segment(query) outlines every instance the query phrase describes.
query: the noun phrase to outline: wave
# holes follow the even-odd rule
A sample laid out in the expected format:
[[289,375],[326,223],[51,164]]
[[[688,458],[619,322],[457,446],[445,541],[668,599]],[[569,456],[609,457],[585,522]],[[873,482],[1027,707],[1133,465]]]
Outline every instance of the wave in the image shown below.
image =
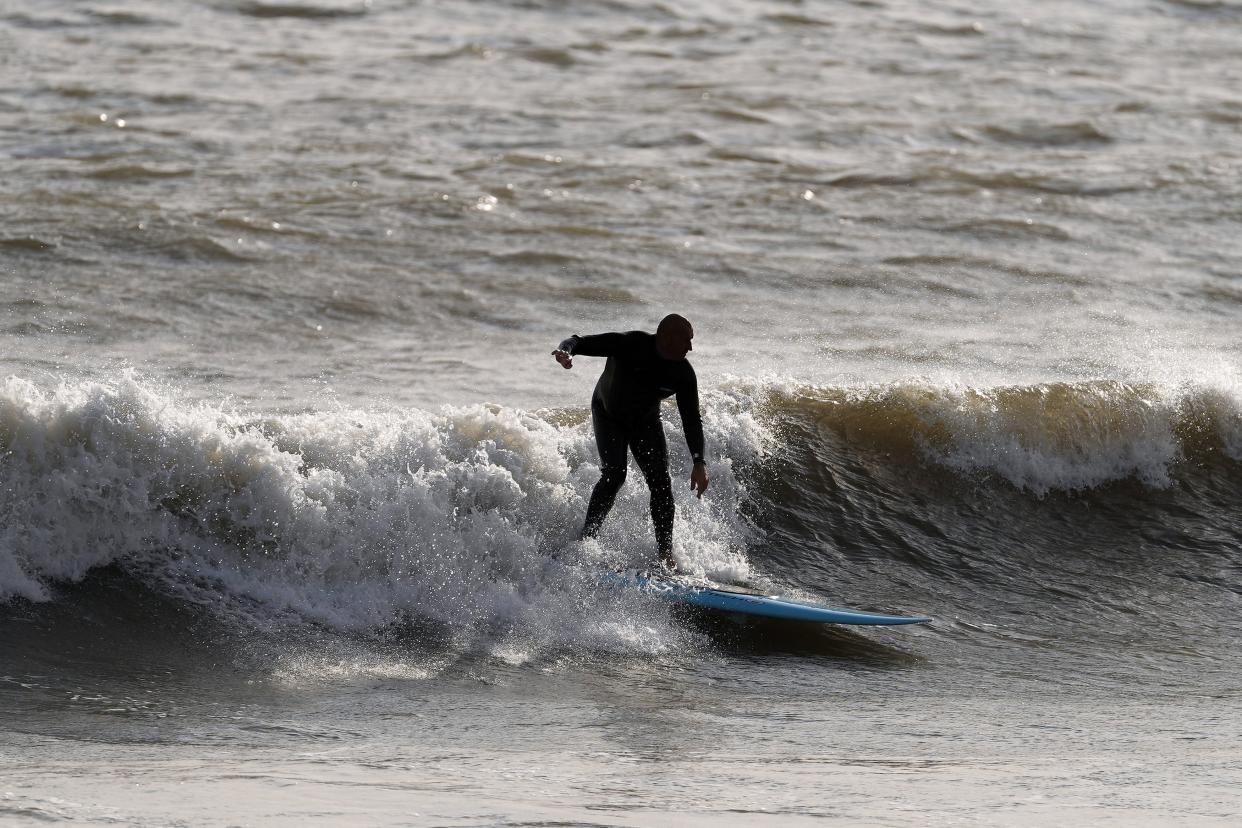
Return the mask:
[[963,385],[908,383],[858,388],[773,387],[769,405],[791,413],[800,410],[854,444],[890,454],[895,462],[932,464],[962,473],[994,475],[1021,490],[1044,496],[1053,491],[1082,491],[1131,478],[1151,487],[1168,487],[1177,472],[1219,457],[1242,462],[1242,399],[1230,388],[1185,387],[1173,389],[1111,381],[1095,381],[979,389]]
[[[583,576],[603,566],[644,565],[655,558],[644,487],[628,485],[598,541],[578,542],[576,536],[598,470],[586,419],[486,405],[430,411],[344,411],[266,418],[178,401],[173,392],[127,375],[114,382],[67,382],[48,390],[14,377],[0,385],[0,518],[0,598],[46,601],[54,597],[56,583],[78,581],[94,570],[112,566],[227,613],[293,614],[339,629],[371,628],[419,617],[463,629],[496,625],[554,627],[567,636],[622,623],[582,604]],[[735,516],[742,491],[723,463],[709,503],[691,503],[690,492],[677,487],[679,555],[687,568],[730,578],[745,574],[743,523]],[[760,450],[761,432],[745,413],[714,405],[715,442],[737,457]],[[670,423],[670,443],[684,439]]]
[[46,241],[33,236],[0,238],[0,249],[12,251],[42,253],[56,248],[58,243],[51,241]]
[[[416,622],[443,625],[455,639],[498,641],[512,651],[512,634],[575,645],[658,648],[678,635],[661,610],[601,591],[594,574],[602,567],[643,566],[655,558],[645,487],[634,474],[597,541],[575,540],[598,467],[585,409],[531,411],[486,404],[436,410],[343,410],[269,416],[180,401],[176,392],[127,373],[112,381],[64,381],[50,389],[14,377],[0,384],[0,601],[56,601],[62,586],[108,570],[249,626],[306,620],[336,630],[373,630]],[[1065,519],[1065,497],[1087,497],[1114,535],[1150,541],[1150,519],[1176,524],[1159,543],[1165,548],[1201,548],[1205,537],[1228,536],[1232,504],[1242,492],[1242,406],[1232,388],[1142,386],[1108,381],[984,389],[927,382],[848,388],[731,378],[703,395],[714,482],[703,502],[678,484],[677,557],[686,569],[720,579],[752,579],[784,591],[843,596],[852,603],[887,608],[941,604],[951,583],[974,606],[1011,607],[1015,564],[1024,548],[1032,568],[1020,577],[1080,601],[1093,600],[1098,585],[1089,565],[1081,582],[1045,583],[1051,560],[1114,554],[1110,545],[1080,540],[1102,530]],[[688,475],[676,415],[665,418],[675,479]],[[1224,568],[1206,559],[1178,574],[1216,589]],[[1142,579],[1112,587],[1137,597],[1115,601],[1129,612],[1142,600]]]
[[1120,179],[1108,180],[1094,180],[1072,179],[1035,168],[1019,170],[969,170],[942,164],[917,165],[907,170],[864,170],[843,172],[814,182],[823,187],[850,188],[892,187],[925,187],[978,188],[990,190],[1013,190],[1066,195],[1101,197],[1140,191],[1164,185],[1158,180],[1144,181]]
[[1116,139],[1097,124],[1089,121],[1079,121],[1064,123],[1044,123],[1027,121],[1012,125],[988,125],[977,128],[959,128],[954,130],[955,135],[969,141],[989,140],[998,143],[1037,147],[1068,147],[1099,146],[1115,143]]
[[153,179],[188,178],[195,175],[195,171],[190,167],[166,166],[154,164],[128,163],[95,169],[85,173],[87,177],[103,181],[138,181]]
[[265,0],[250,0],[252,1],[236,3],[235,11],[242,15],[263,19],[290,18],[320,21],[361,17],[371,12],[370,3],[361,2],[321,3],[272,2]]

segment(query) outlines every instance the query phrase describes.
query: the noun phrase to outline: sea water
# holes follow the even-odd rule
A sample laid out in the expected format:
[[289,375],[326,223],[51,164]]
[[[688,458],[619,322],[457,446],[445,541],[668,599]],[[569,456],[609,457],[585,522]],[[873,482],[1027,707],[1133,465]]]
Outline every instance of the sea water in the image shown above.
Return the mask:
[[[1241,814],[1242,378],[1242,232],[1242,12],[1234,3],[1148,0],[1014,5],[958,2],[419,0],[0,1],[0,823],[152,825],[1228,825]],[[712,487],[697,500],[677,411],[664,410],[677,503],[676,556],[685,572],[839,606],[934,616],[928,627],[850,630],[699,615],[600,584],[599,570],[647,566],[656,558],[645,487],[635,470],[597,540],[576,539],[598,468],[587,404],[601,361],[581,357],[565,372],[548,355],[567,334],[652,328],[669,311],[692,319]]]

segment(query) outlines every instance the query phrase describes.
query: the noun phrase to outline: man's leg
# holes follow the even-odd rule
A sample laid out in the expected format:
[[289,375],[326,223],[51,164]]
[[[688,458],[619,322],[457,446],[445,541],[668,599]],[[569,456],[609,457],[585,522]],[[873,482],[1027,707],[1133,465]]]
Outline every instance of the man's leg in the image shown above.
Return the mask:
[[651,495],[650,506],[660,556],[668,564],[675,567],[672,551],[672,542],[675,508],[668,467],[667,446],[661,421],[658,416],[637,424],[632,429],[631,444],[635,459],[647,483]]
[[625,481],[627,472],[627,434],[621,424],[608,417],[599,403],[593,400],[592,407],[592,418],[594,433],[601,464],[601,476],[594,488],[589,503],[581,537],[586,538],[595,536],[614,503],[617,493]]

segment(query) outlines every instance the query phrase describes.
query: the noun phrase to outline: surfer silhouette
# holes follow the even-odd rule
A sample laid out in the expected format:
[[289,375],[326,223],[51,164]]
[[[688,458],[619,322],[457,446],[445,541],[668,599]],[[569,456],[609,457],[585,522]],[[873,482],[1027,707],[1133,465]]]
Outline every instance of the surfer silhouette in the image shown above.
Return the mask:
[[660,413],[661,400],[675,395],[693,465],[689,483],[700,499],[709,485],[704,452],[705,448],[696,375],[686,356],[692,349],[693,329],[689,321],[675,313],[662,318],[654,335],[643,331],[617,332],[585,336],[574,335],[561,342],[551,355],[566,369],[571,369],[573,356],[607,357],[605,367],[595,386],[591,403],[593,429],[601,463],[601,477],[593,489],[581,535],[584,539],[596,536],[627,476],[627,452],[631,451],[651,493],[650,505],[659,554],[666,567],[676,570],[672,542],[675,508],[668,468],[668,453]]

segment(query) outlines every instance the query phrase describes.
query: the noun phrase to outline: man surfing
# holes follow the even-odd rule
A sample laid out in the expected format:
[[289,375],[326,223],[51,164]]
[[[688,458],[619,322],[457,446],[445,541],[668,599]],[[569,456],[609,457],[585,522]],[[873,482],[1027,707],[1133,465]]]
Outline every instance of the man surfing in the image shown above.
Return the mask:
[[675,508],[668,469],[668,454],[660,413],[660,401],[675,394],[693,464],[689,482],[700,498],[709,486],[696,374],[685,356],[692,350],[693,329],[689,321],[675,313],[662,318],[654,335],[640,331],[568,337],[551,353],[566,370],[572,368],[572,356],[608,357],[605,367],[595,387],[591,403],[594,433],[601,462],[601,476],[592,493],[581,537],[595,537],[627,475],[627,452],[632,452],[651,493],[650,505],[660,558],[670,571],[677,569],[671,548]]

